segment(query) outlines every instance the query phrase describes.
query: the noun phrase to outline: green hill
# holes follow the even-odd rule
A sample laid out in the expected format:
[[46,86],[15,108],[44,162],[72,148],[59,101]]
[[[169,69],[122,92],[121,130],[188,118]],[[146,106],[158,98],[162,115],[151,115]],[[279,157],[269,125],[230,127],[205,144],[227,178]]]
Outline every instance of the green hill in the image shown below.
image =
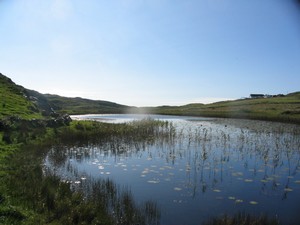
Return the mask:
[[163,114],[179,115],[202,116],[214,117],[235,118],[257,119],[262,120],[280,121],[283,122],[300,123],[300,92],[295,92],[284,96],[272,97],[268,98],[248,99],[242,99],[231,101],[226,101],[209,104],[191,104],[182,106],[172,107],[168,106],[152,108],[148,108],[146,109],[152,113]]
[[129,111],[132,107],[127,106],[107,101],[95,100],[86,99],[78,97],[74,98],[69,98],[56,95],[52,95],[47,94],[43,95],[46,97],[51,107],[56,111],[61,113],[74,114],[94,114],[117,113],[125,113]]
[[14,117],[27,120],[36,119],[41,119],[47,117],[55,117],[59,114],[76,114],[99,113],[126,113],[130,109],[135,108],[107,101],[93,100],[86,99],[77,97],[78,98],[70,98],[58,96],[59,95],[42,94],[36,91],[27,89],[21,86],[16,84],[9,78],[0,73],[0,120],[9,117]]
[[0,119],[13,116],[23,119],[39,119],[43,118],[42,113],[37,104],[37,99],[30,95],[26,90],[26,89],[21,86],[17,85],[9,78],[0,73]]
[[23,119],[40,119],[44,117],[54,117],[58,114],[94,114],[117,113],[139,113],[144,112],[158,114],[181,115],[215,117],[234,118],[241,118],[267,120],[295,123],[300,123],[300,91],[283,96],[279,96],[267,98],[247,99],[242,99],[231,101],[226,101],[209,104],[202,104],[198,103],[181,106],[170,106],[148,107],[140,108],[127,106],[107,101],[93,100],[81,98],[69,98],[56,95],[42,94],[32,90],[29,90],[12,82],[11,80],[0,73],[0,120],[6,117],[13,116]]

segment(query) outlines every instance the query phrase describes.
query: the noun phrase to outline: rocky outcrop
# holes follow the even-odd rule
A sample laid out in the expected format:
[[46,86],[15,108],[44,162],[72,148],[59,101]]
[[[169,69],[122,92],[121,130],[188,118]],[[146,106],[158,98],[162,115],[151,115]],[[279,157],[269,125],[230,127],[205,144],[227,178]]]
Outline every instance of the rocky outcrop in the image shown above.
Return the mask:
[[4,119],[0,120],[0,132],[2,132],[2,141],[8,144],[15,143],[26,143],[28,139],[33,139],[42,133],[46,131],[46,128],[56,128],[68,125],[72,121],[69,115],[65,114],[56,118],[46,119],[34,119],[28,120],[20,118],[15,116],[11,116]]
[[66,114],[64,115],[56,117],[58,118],[44,119],[35,119],[27,120],[19,118],[14,116],[8,117],[2,120],[0,120],[0,131],[18,130],[22,132],[27,132],[25,131],[37,128],[47,128],[45,127],[53,128],[57,128],[63,126],[69,125],[72,120],[70,116]]
[[56,117],[58,118],[52,119],[47,120],[46,125],[46,127],[49,127],[54,128],[62,126],[69,125],[72,120],[70,116],[67,114],[65,114],[61,116]]
[[27,89],[24,88],[23,93],[24,91],[24,94],[28,100],[34,103],[42,114],[43,116],[57,117],[60,115],[55,112],[55,111],[50,105],[48,99],[42,94],[36,91]]

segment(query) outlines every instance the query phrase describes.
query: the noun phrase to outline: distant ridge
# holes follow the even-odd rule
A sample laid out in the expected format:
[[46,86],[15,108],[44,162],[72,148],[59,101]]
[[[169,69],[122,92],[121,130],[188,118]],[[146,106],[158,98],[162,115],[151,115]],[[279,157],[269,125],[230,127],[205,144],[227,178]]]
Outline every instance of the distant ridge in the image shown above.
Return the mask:
[[135,108],[107,101],[99,100],[93,100],[77,97],[74,98],[64,97],[58,95],[44,94],[44,95],[53,109],[60,113],[77,114],[95,114],[118,113],[125,113],[129,111],[131,109]]
[[281,96],[268,98],[251,98],[228,101],[224,101],[208,104],[195,103],[179,106],[137,107],[132,107],[108,101],[98,100],[92,100],[78,97],[74,98],[63,97],[58,95],[42,94],[36,91],[27,89],[21,86],[16,84],[9,78],[0,73],[0,119],[9,116],[17,116],[24,119],[41,118],[45,116],[54,116],[57,114],[84,114],[133,113],[146,113],[172,115],[181,115],[228,118],[239,118],[276,121],[294,123],[300,124],[300,92],[296,92]]
[[251,98],[234,100],[228,101],[224,101],[208,104],[190,104],[182,106],[158,107],[150,107],[145,109],[153,113],[161,114],[178,115],[201,116],[209,117],[232,118],[239,118],[248,119],[263,120],[276,121],[300,124],[300,92],[296,92],[285,95],[268,98]]

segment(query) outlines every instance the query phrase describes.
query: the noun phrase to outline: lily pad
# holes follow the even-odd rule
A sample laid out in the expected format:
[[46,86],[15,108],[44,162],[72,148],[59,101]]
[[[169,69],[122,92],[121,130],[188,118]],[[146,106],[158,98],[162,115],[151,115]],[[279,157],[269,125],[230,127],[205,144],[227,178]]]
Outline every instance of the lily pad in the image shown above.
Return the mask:
[[158,184],[159,182],[159,180],[149,180],[146,182],[153,184]]
[[237,203],[243,203],[243,200],[239,199],[238,199],[234,202]]
[[174,187],[174,190],[177,191],[181,191],[183,189],[179,187]]
[[250,201],[249,203],[253,205],[257,205],[259,203],[255,201]]
[[253,182],[253,180],[251,179],[245,179],[244,181],[248,183],[251,182]]

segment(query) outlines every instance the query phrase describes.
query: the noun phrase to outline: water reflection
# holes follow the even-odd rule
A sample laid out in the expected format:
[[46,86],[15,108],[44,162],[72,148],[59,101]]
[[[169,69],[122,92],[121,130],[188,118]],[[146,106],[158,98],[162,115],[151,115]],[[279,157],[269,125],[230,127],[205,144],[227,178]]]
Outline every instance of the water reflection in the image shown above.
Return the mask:
[[299,210],[298,204],[300,200],[300,130],[298,126],[239,120],[211,120],[207,121],[173,120],[173,122],[162,128],[153,137],[146,140],[137,140],[126,137],[111,137],[98,143],[89,144],[81,146],[56,146],[52,148],[45,160],[46,167],[56,171],[65,181],[73,182],[73,188],[78,188],[82,183],[82,177],[89,176],[94,179],[108,178],[120,185],[129,187],[134,198],[138,202],[150,199],[157,202],[162,210],[161,220],[163,224],[198,224],[205,219],[225,213],[231,214],[238,211],[245,211],[256,214],[264,212],[272,216],[277,216],[285,223],[294,222],[300,222],[298,214]]

